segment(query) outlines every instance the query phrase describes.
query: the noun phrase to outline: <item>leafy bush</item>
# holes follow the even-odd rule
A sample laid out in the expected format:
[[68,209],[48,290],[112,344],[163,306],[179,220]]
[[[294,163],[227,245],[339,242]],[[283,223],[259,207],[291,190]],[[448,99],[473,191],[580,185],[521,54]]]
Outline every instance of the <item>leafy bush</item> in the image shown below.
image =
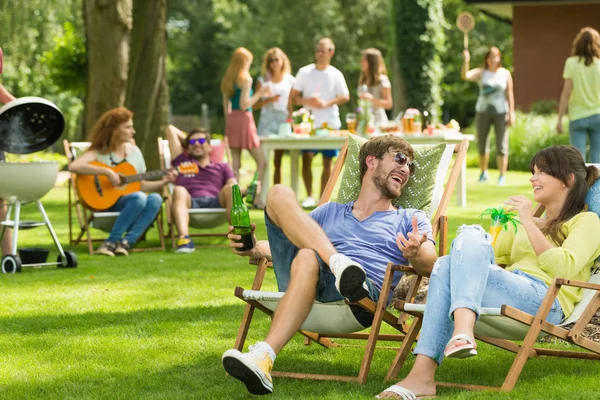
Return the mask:
[[556,114],[558,108],[558,104],[556,100],[551,99],[549,100],[540,100],[533,103],[530,107],[530,113],[538,115],[551,115]]
[[[557,135],[556,129],[556,117],[521,113],[517,111],[515,124],[509,128],[509,170],[528,171],[530,161],[537,152],[542,149],[554,145],[569,144],[569,138],[568,134]],[[467,161],[469,167],[477,167],[479,158],[477,151],[477,147],[474,142],[470,147],[469,154]],[[490,168],[497,168],[496,161],[495,134],[492,127],[490,134],[492,136],[490,150]],[[465,130],[465,133],[476,133],[473,125]]]

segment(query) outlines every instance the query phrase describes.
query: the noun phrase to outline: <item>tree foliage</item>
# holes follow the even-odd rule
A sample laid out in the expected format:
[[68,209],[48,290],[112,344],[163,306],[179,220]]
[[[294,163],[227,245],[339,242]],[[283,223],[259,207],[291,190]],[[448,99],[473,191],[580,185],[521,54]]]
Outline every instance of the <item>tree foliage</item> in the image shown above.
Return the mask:
[[407,107],[428,110],[434,120],[438,119],[443,101],[440,84],[442,80],[443,72],[441,57],[445,49],[445,42],[443,29],[445,25],[442,4],[442,0],[392,0],[392,10],[394,29],[394,40],[396,52],[397,67],[403,83],[404,95]]

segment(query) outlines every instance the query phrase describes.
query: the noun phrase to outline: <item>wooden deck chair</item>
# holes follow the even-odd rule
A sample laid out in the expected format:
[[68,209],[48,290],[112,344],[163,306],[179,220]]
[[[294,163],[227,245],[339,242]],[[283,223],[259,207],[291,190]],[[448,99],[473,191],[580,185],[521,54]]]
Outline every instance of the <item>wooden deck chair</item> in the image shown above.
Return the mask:
[[[69,243],[72,245],[78,245],[82,240],[85,235],[89,253],[94,255],[93,242],[103,242],[106,238],[93,238],[91,228],[95,228],[105,232],[110,232],[120,212],[95,212],[85,207],[78,197],[75,187],[75,182],[76,174],[72,173],[68,183],[68,210],[69,232]],[[69,164],[89,148],[90,142],[69,142],[65,139],[63,143],[66,156]],[[157,226],[159,233],[160,247],[141,248],[135,247],[130,250],[135,252],[166,249],[163,231],[163,224],[162,207],[154,222]],[[80,232],[75,233],[75,219]],[[146,232],[145,232],[141,239],[145,238]]]
[[[228,223],[226,208],[195,208],[188,210],[189,216],[189,227],[197,229],[211,229]],[[211,144],[212,150],[210,156],[211,162],[221,162],[230,160],[229,149],[227,145],[227,140],[211,139]],[[176,228],[172,216],[172,195],[174,186],[169,184],[167,196],[166,206],[168,229],[166,237],[170,237],[172,244],[172,248],[176,248]],[[159,137],[158,142],[160,165],[162,169],[171,167],[172,158],[168,140]],[[226,227],[223,232],[213,233],[190,233],[189,237],[221,237],[226,238],[227,232]]]
[[[375,347],[377,340],[402,341],[406,327],[404,316],[396,316],[386,310],[387,295],[382,295],[378,304],[366,298],[356,303],[375,315],[370,332],[359,332],[366,329],[356,322],[348,305],[343,301],[328,303],[316,302],[299,332],[307,338],[325,347],[335,347],[340,346],[329,339],[333,338],[356,339],[367,340],[364,356],[357,376],[342,376],[273,371],[273,376],[366,383]],[[433,222],[433,233],[438,241],[440,254],[444,254],[446,249],[447,221],[446,210],[468,148],[468,141],[464,140],[459,145],[415,145],[416,174],[404,189],[402,195],[395,204],[403,204],[405,208],[415,208],[427,210]],[[360,147],[366,140],[351,134],[342,148],[319,204],[323,204],[329,200],[335,187],[339,183],[337,201],[342,203],[356,199],[360,190],[360,177],[358,155]],[[266,259],[250,261],[258,266],[251,290],[245,290],[238,286],[234,295],[247,303],[236,340],[235,348],[242,352],[255,307],[271,316],[284,293],[260,292],[266,271],[270,264]],[[381,293],[390,293],[394,272],[405,268],[390,263],[384,278]],[[415,275],[407,299],[414,299],[422,277]],[[397,334],[381,334],[380,329],[383,321],[400,332]],[[337,181],[343,169],[342,182]],[[453,154],[457,154],[451,169]]]
[[[482,308],[480,317],[475,326],[475,338],[479,340],[514,353],[516,357],[501,386],[489,386],[440,382],[435,383],[440,386],[460,387],[471,390],[489,390],[512,391],[528,359],[539,356],[548,356],[600,360],[600,344],[580,335],[600,306],[600,257],[592,268],[590,279],[586,282],[557,278],[553,280],[536,315],[529,314],[507,305],[496,308]],[[417,318],[396,356],[386,376],[386,381],[395,380],[415,341],[421,326],[421,319],[425,310],[425,304],[397,302],[394,307],[413,315]],[[545,321],[548,314],[561,286],[570,286],[584,288],[582,298],[576,305],[571,315],[559,324],[555,325]],[[590,352],[551,349],[534,347],[535,341],[547,334],[570,343]],[[538,207],[534,214],[537,218],[544,213],[543,205]],[[564,326],[574,324],[569,330]],[[513,341],[523,341],[520,345]]]

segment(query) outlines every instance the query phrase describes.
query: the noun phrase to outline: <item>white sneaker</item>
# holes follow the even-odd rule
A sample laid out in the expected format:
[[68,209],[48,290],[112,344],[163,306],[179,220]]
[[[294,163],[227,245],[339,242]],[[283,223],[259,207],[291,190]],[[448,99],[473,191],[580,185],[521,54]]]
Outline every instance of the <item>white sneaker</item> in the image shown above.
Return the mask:
[[341,295],[345,297],[351,302],[355,302],[368,296],[368,291],[365,287],[366,274],[362,266],[348,257],[339,253],[337,253],[330,257],[329,264],[330,268],[336,278],[335,284],[336,288]]
[[302,208],[311,208],[316,206],[316,201],[312,196],[308,196],[301,204]]
[[247,389],[251,394],[260,395],[271,394],[273,391],[272,379],[270,373],[272,369],[273,362],[267,351],[254,345],[249,347],[249,352],[243,353],[234,349],[227,350],[222,357],[222,362],[225,369],[228,374],[244,383]]

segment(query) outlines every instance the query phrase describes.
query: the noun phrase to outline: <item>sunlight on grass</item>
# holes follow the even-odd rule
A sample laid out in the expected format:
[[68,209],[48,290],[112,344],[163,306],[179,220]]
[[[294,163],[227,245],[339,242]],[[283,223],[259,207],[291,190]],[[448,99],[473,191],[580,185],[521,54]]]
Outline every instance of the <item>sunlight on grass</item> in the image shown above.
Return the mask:
[[[137,253],[125,258],[108,258],[88,255],[86,245],[74,247],[80,262],[77,269],[27,268],[21,274],[0,276],[1,299],[0,308],[0,397],[8,399],[201,399],[250,398],[241,384],[226,377],[220,363],[221,353],[233,346],[244,305],[232,295],[235,286],[251,287],[255,268],[225,248],[204,248],[190,255],[156,252]],[[529,361],[515,390],[509,394],[468,392],[443,388],[438,391],[443,398],[466,399],[569,398],[594,398],[600,364],[586,361],[541,359]],[[275,393],[271,399],[370,399],[387,386],[382,380],[394,356],[392,350],[381,350],[375,353],[368,385],[275,379]],[[360,346],[325,350],[318,346],[305,347],[297,335],[277,359],[277,369],[319,373],[356,374],[363,354]],[[457,207],[453,198],[448,211],[451,238],[460,224],[480,223],[479,214],[486,208],[500,205],[511,194],[532,194],[527,173],[508,173],[506,187],[475,184],[479,171],[468,169],[468,208]],[[500,384],[511,362],[511,355],[483,344],[478,358],[463,362],[451,360],[439,370],[439,379],[485,384]],[[62,244],[68,248],[66,189],[54,189],[43,201]],[[52,247],[52,241],[44,227],[19,233],[19,247]],[[269,319],[261,313],[256,313],[247,343],[262,339],[267,331]],[[253,210],[250,217],[258,225],[257,236],[263,239],[266,234],[261,212]],[[254,163],[245,156],[243,184],[250,182]],[[40,220],[32,204],[23,208],[23,219]],[[284,184],[289,182],[289,159],[284,157]],[[153,230],[144,246],[158,244],[158,237]],[[265,285],[265,290],[277,290],[270,272]],[[399,376],[406,374],[414,359],[410,357]],[[315,161],[315,178],[320,175],[320,156]],[[206,245],[212,241],[197,240]],[[50,257],[57,257],[54,248]]]

